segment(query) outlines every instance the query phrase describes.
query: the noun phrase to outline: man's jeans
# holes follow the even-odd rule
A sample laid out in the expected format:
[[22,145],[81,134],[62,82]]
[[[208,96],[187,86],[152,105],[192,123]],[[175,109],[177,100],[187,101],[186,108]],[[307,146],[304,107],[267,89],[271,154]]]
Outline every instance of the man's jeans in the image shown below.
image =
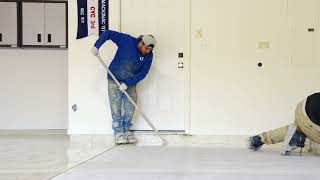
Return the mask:
[[[118,86],[114,81],[108,80],[108,91],[109,99],[111,110],[113,120],[112,125],[113,131],[114,129],[114,134],[128,132],[130,128],[132,125],[131,123],[135,109],[135,108],[128,98],[127,98],[125,94],[120,91]],[[137,102],[137,98],[136,85],[132,85],[134,86],[128,86],[127,92],[135,102]]]

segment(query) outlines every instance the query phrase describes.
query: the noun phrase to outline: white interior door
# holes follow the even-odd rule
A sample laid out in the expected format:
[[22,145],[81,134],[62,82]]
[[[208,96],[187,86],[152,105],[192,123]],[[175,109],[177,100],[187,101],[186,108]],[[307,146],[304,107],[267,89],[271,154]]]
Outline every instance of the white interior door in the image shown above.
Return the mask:
[[[185,0],[121,0],[121,31],[133,35],[137,36],[141,34],[153,34],[157,40],[157,44],[154,50],[154,57],[152,66],[148,75],[137,87],[138,95],[138,105],[142,110],[151,120],[154,125],[160,130],[185,130],[185,102],[186,104],[185,93],[186,71],[183,67],[187,62],[185,57],[178,57],[185,55],[186,45],[186,29],[185,25],[186,11]],[[148,125],[136,111],[134,119],[133,130],[150,130]]]

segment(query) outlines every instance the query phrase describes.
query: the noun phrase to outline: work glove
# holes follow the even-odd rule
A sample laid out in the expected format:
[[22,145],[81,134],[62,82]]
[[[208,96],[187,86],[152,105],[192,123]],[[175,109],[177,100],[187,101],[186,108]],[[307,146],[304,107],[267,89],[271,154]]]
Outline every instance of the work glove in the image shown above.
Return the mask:
[[98,56],[99,54],[99,49],[94,46],[91,48],[91,52],[94,56]]
[[119,87],[119,89],[121,92],[125,92],[127,89],[128,88],[126,84],[125,83],[121,83]]

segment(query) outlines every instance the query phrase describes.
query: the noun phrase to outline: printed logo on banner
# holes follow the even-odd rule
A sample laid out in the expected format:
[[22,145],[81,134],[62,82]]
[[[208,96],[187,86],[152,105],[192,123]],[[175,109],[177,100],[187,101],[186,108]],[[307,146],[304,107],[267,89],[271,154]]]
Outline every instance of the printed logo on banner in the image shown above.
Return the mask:
[[78,10],[78,24],[77,39],[83,38],[89,36],[93,34],[98,36],[108,29],[108,20],[109,4],[108,0],[77,0]]

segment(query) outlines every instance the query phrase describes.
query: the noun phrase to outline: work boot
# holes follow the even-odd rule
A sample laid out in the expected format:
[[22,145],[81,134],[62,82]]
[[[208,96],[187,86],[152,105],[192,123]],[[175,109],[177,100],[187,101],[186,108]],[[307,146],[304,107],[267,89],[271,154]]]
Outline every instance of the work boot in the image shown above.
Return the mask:
[[288,129],[287,135],[284,141],[283,146],[281,151],[281,155],[289,155],[290,153],[291,152],[295,150],[295,149],[300,147],[302,149],[305,145],[305,141],[306,135],[301,132],[298,131],[296,126],[293,124],[291,124]]
[[127,137],[128,143],[136,143],[137,141],[134,134],[133,133],[129,131],[130,132],[125,132],[125,136]]
[[249,149],[252,149],[256,151],[257,150],[261,148],[264,143],[262,142],[261,141],[261,137],[258,135],[250,137],[248,141],[249,145]]
[[115,135],[115,143],[119,145],[121,144],[125,144],[128,143],[128,140],[124,133],[118,133],[116,134]]

